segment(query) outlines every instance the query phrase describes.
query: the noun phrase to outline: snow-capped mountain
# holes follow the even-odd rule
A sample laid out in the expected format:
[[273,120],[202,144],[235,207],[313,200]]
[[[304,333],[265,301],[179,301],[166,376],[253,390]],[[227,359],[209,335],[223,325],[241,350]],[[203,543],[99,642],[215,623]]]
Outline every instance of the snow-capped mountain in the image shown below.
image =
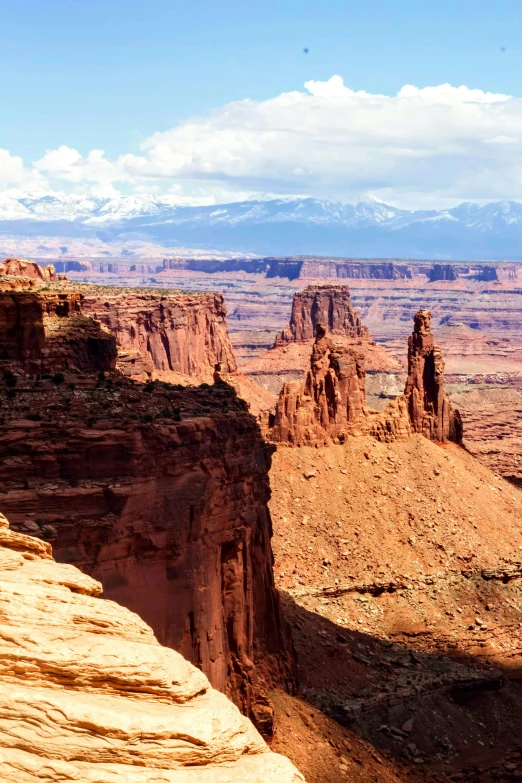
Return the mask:
[[0,194],[0,233],[25,237],[30,236],[96,237],[108,242],[138,239],[169,245],[180,245],[197,248],[213,248],[267,255],[312,254],[369,257],[398,257],[474,259],[522,258],[522,203],[511,201],[494,202],[484,205],[467,202],[448,210],[403,210],[369,197],[351,205],[309,198],[284,198],[265,201],[246,201],[210,206],[179,206],[172,198],[146,195],[109,197],[57,194]]

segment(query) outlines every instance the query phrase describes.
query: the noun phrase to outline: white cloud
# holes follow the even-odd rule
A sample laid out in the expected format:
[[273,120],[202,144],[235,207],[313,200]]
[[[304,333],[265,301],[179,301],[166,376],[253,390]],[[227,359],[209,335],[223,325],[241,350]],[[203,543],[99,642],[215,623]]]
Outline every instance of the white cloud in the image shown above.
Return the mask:
[[91,191],[95,191],[100,195],[113,195],[118,192],[114,186],[115,181],[125,182],[132,181],[129,177],[122,176],[115,164],[107,160],[103,150],[91,150],[85,158],[76,150],[63,145],[57,149],[48,151],[43,157],[34,163],[34,167],[37,172],[45,174],[47,178],[53,181],[84,185],[88,185]]
[[[125,153],[110,161],[101,150],[92,150],[86,157],[65,145],[49,151],[28,171],[20,159],[0,151],[0,170],[11,172],[7,180],[0,175],[0,181],[20,185],[28,175],[50,182],[52,186],[110,194],[116,187],[135,192],[169,192],[181,203],[223,201],[242,198],[247,194],[296,194],[345,199],[369,193],[405,206],[428,205],[438,206],[467,199],[522,198],[522,99],[449,84],[423,88],[407,84],[393,97],[348,89],[339,75],[325,81],[308,81],[304,91],[287,92],[266,101],[242,100],[222,106],[206,116],[191,119],[167,131],[155,133],[143,143],[139,154]],[[10,156],[4,167],[2,155]]]
[[22,157],[11,155],[9,151],[0,148],[0,186],[7,188],[19,187],[40,189],[46,187],[46,180],[33,168],[25,168]]

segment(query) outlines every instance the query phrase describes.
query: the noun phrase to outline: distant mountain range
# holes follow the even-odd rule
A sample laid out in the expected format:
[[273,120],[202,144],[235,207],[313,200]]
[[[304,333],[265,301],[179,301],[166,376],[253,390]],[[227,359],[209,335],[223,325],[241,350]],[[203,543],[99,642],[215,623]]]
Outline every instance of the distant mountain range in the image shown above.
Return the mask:
[[261,255],[320,255],[350,257],[416,258],[468,260],[522,259],[522,203],[511,201],[494,202],[480,206],[468,201],[448,210],[403,210],[370,198],[351,204],[303,198],[237,202],[223,205],[190,207],[177,205],[167,197],[139,196],[103,197],[48,194],[40,195],[27,193],[16,197],[10,194],[0,194],[0,234],[24,237],[48,236],[68,238],[96,237],[108,243],[142,240],[168,246],[223,250]]

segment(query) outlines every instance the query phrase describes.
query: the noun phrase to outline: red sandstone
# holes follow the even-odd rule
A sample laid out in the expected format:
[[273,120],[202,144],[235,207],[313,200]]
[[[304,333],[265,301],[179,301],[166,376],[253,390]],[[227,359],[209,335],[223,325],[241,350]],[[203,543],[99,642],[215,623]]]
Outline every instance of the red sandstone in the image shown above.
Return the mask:
[[[10,515],[13,527],[52,541],[57,559],[74,564],[103,581],[105,594],[137,612],[151,624],[159,640],[181,652],[205,672],[214,686],[228,694],[265,733],[270,733],[273,713],[267,689],[277,683],[291,690],[295,687],[292,648],[279,612],[278,597],[273,583],[268,473],[273,448],[263,441],[257,422],[228,384],[220,379],[212,387],[176,389],[165,382],[137,384],[120,373],[105,373],[116,361],[116,336],[84,312],[84,288],[43,286],[28,290],[21,276],[18,290],[0,291],[0,364],[6,382],[0,386],[3,426],[0,435],[0,485],[4,493],[1,508]],[[168,345],[188,360],[185,369],[204,370],[222,352],[231,364],[222,297],[150,297],[127,295],[138,309],[117,321],[124,334],[133,334],[133,324],[141,325],[139,308],[154,307],[150,322],[156,324],[147,348],[153,357],[169,327]]]

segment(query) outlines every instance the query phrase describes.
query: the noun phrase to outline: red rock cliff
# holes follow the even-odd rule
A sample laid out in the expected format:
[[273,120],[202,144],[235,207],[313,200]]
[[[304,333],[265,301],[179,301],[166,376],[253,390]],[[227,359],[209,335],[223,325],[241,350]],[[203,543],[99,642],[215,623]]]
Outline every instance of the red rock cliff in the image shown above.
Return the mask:
[[[116,372],[100,377],[98,355],[89,354],[90,328],[101,329],[91,318],[78,313],[82,296],[52,291],[9,291],[0,296],[0,322],[11,324],[0,333],[0,351],[14,353],[2,361],[5,383],[0,380],[0,487],[2,506],[11,516],[13,527],[51,541],[58,559],[75,564],[104,583],[105,594],[138,613],[151,624],[161,642],[181,652],[203,670],[215,687],[225,692],[268,734],[273,717],[267,689],[277,683],[294,688],[292,647],[282,621],[273,580],[268,472],[272,448],[263,440],[256,421],[231,387],[221,381],[208,388],[175,389],[167,383],[137,384]],[[43,363],[53,369],[67,363],[67,384],[57,384],[55,378],[35,378]],[[13,310],[10,303],[30,296],[29,306]],[[115,351],[115,337],[104,332],[104,337]],[[61,322],[50,334],[48,319]],[[57,339],[55,332],[72,337],[67,340]],[[8,295],[8,307],[1,306]]]
[[271,522],[267,506],[271,447],[264,442],[254,419],[225,383],[206,390],[173,391],[166,385],[149,392],[129,381],[101,388],[94,378],[89,387],[86,380],[77,390],[18,384],[13,402],[2,392],[4,423],[0,437],[0,486],[5,493],[1,504],[15,527],[29,518],[33,522],[23,530],[49,539],[59,560],[76,565],[103,583],[105,595],[134,610],[150,624],[161,642],[176,649],[205,672],[214,686],[226,693],[262,727],[268,730],[272,718],[266,688],[275,682],[293,684],[291,650],[281,619],[272,573]]
[[[44,267],[40,267],[36,262],[18,258],[6,258],[0,265],[0,275],[6,275],[20,276],[35,280],[44,281],[55,281],[59,278],[53,265],[49,264]],[[66,278],[61,274],[60,279]]]
[[289,324],[276,338],[276,345],[313,339],[318,323],[323,324],[327,331],[333,334],[342,335],[351,339],[371,340],[370,331],[362,324],[359,314],[353,307],[348,286],[344,285],[312,285],[294,295],[291,317]]
[[76,370],[109,370],[116,365],[116,347],[114,338],[90,318],[82,314],[82,295],[76,290],[25,290],[22,284],[21,289],[0,290],[0,358],[4,371],[15,371],[21,368],[29,373],[38,374],[67,369]]
[[[167,373],[163,378],[169,379],[168,373],[197,377],[210,381],[216,364],[221,362],[224,372],[232,372],[237,368],[228,333],[224,297],[220,294],[205,294],[191,295],[180,293],[164,293],[90,287],[83,302],[83,311],[97,320],[115,336],[120,354],[130,351],[137,352],[144,370],[150,374],[154,372]],[[140,374],[141,368],[135,372],[129,367],[129,374]]]

